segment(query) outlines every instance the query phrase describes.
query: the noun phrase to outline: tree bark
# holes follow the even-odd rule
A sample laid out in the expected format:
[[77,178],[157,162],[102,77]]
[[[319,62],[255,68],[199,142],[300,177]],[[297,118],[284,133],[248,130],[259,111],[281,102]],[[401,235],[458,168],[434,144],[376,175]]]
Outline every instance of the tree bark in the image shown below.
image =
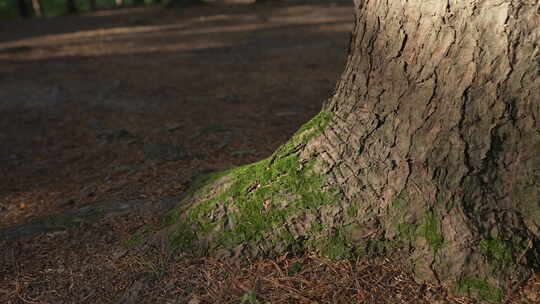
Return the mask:
[[195,185],[170,218],[172,225],[164,232],[175,246],[217,256],[255,256],[281,254],[285,251],[312,250],[337,259],[354,255],[395,254],[405,256],[417,280],[440,283],[455,291],[465,292],[485,300],[499,300],[509,288],[523,281],[540,266],[540,6],[538,1],[497,0],[407,1],[355,0],[356,17],[347,64],[333,96],[325,105],[321,113],[298,131],[296,135],[269,158],[257,163],[213,175]]
[[39,18],[43,18],[45,15],[43,7],[41,4],[40,0],[32,0],[32,4],[34,11],[34,15]]

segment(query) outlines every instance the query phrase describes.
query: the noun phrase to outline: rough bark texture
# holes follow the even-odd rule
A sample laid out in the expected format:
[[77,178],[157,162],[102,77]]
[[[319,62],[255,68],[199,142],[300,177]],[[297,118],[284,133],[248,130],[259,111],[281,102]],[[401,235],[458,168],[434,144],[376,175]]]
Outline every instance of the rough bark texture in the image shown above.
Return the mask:
[[540,264],[540,5],[538,1],[496,0],[410,1],[355,0],[356,22],[350,45],[348,62],[334,95],[319,115],[307,124],[269,159],[212,176],[189,193],[172,218],[175,224],[167,231],[173,243],[183,248],[221,256],[270,255],[293,250],[313,250],[337,258],[360,254],[400,252],[406,256],[418,280],[435,281],[486,300],[497,300],[512,286],[525,279]]

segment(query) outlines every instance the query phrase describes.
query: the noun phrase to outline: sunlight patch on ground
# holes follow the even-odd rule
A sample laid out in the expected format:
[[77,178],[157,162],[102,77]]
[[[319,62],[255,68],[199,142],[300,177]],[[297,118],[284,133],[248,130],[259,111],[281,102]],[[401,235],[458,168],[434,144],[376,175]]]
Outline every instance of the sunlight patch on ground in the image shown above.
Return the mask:
[[[299,11],[278,11],[265,17],[254,13],[246,14],[222,14],[198,17],[186,19],[179,23],[167,24],[129,25],[33,37],[5,43],[0,43],[0,59],[27,61],[76,56],[91,56],[136,54],[160,51],[185,51],[228,47],[236,45],[249,43],[247,35],[257,35],[267,31],[285,29],[289,27],[305,27],[312,31],[318,30],[330,32],[350,31],[350,14],[329,14],[322,12],[312,12],[298,7]],[[147,39],[146,43],[141,43],[141,39]],[[155,19],[148,22],[154,23]],[[159,43],[154,42],[159,39]]]

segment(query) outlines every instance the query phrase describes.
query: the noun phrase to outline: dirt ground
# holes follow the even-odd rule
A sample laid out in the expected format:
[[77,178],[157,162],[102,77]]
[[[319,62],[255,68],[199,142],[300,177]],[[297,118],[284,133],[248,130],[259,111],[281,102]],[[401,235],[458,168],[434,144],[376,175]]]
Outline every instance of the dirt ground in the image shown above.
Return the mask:
[[[231,265],[210,259],[173,256],[160,248],[142,251],[136,245],[144,236],[160,228],[160,216],[178,200],[195,176],[264,158],[285,142],[297,128],[315,114],[330,95],[345,62],[348,39],[352,24],[351,2],[286,2],[251,5],[209,5],[178,10],[155,8],[132,8],[42,20],[0,21],[0,303],[422,303],[474,303],[472,299],[448,297],[442,287],[415,283],[407,273],[400,271],[397,261],[372,261],[366,260],[334,262],[312,255],[249,262],[245,265]],[[540,303],[540,275],[536,275],[507,299],[507,303]]]

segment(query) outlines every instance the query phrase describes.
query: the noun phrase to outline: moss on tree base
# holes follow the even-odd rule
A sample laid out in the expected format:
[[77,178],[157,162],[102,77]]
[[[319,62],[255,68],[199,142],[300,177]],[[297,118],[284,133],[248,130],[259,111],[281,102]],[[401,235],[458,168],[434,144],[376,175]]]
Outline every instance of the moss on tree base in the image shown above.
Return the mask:
[[[332,114],[323,111],[299,129],[293,137],[268,158],[255,163],[207,175],[198,179],[187,193],[185,199],[168,217],[169,227],[164,232],[172,248],[193,254],[237,259],[271,257],[287,252],[298,253],[309,251],[334,259],[351,258],[357,256],[384,256],[390,254],[403,257],[418,281],[436,281],[461,294],[465,293],[485,301],[499,301],[508,289],[507,281],[520,282],[538,267],[540,255],[532,237],[520,227],[512,231],[496,223],[491,230],[481,231],[469,229],[471,222],[467,218],[474,218],[475,213],[453,197],[452,190],[436,184],[434,180],[417,178],[394,195],[386,204],[382,198],[370,200],[346,197],[344,188],[350,185],[336,183],[335,178],[326,173],[332,164],[325,163],[316,150],[309,149],[309,145],[327,136],[326,131],[333,128]],[[433,200],[423,197],[428,191],[434,191]],[[496,216],[512,218],[518,215],[502,213]]]
[[310,139],[324,130],[331,118],[329,113],[323,111],[299,129],[290,141],[282,146],[270,157],[255,163],[208,175],[199,179],[189,191],[185,204],[173,211],[167,220],[171,225],[168,236],[172,247],[198,254],[208,254],[222,256],[241,255],[260,256],[270,256],[288,251],[297,251],[309,248],[336,258],[347,256],[349,251],[339,233],[324,231],[317,213],[320,207],[331,204],[341,199],[338,189],[325,184],[324,177],[315,170],[316,159],[301,159],[300,152]]

